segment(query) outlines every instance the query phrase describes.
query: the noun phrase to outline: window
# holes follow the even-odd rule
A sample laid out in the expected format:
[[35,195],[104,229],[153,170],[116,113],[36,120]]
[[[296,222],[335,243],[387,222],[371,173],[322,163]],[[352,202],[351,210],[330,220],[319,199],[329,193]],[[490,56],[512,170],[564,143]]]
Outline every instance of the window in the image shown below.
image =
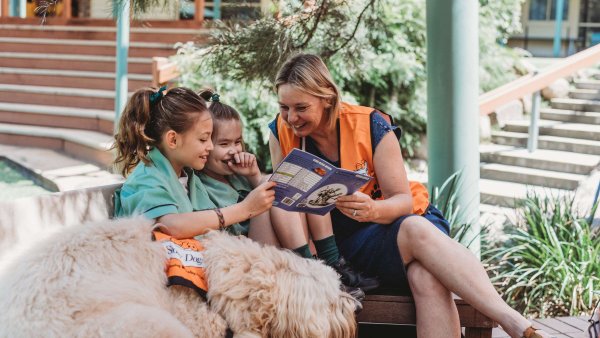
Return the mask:
[[[551,21],[555,20],[556,12],[556,6],[557,0],[530,0],[529,15],[529,20],[536,21],[534,20],[543,21]],[[569,0],[564,0],[563,15],[563,21],[567,21],[568,17]]]

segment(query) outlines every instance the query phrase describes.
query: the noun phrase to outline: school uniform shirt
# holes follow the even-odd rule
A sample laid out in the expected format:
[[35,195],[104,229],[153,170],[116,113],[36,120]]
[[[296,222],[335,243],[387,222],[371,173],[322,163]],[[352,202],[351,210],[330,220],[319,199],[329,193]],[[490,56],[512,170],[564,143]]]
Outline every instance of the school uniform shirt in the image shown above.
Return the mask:
[[151,163],[147,165],[140,162],[126,180],[122,187],[115,192],[115,209],[114,216],[119,217],[124,217],[136,215],[142,215],[149,219],[156,219],[167,214],[184,213],[214,208],[206,190],[199,178],[194,174],[192,169],[188,168],[184,169],[187,175],[187,192],[179,180],[178,176],[168,160],[156,147],[147,153]]
[[[245,177],[233,174],[227,176],[228,184],[213,178],[200,171],[196,171],[196,174],[199,178],[207,193],[213,208],[222,208],[241,202],[248,194],[252,189],[251,185]],[[227,230],[230,234],[238,236],[241,235],[247,236],[249,228],[249,220],[248,220],[228,226]]]

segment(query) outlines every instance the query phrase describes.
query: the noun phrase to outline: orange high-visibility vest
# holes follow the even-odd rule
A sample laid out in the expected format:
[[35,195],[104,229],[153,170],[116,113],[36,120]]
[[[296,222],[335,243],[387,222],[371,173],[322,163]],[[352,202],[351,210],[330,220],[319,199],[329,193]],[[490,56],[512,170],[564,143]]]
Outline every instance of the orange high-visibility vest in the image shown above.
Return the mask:
[[194,290],[205,300],[208,289],[208,285],[205,274],[205,266],[202,253],[205,249],[197,239],[176,239],[158,231],[153,231],[154,238],[164,246],[167,252],[168,260],[165,269],[168,279],[168,285],[179,285],[188,287]]
[[[339,127],[340,166],[344,169],[361,172],[374,178],[359,190],[375,199],[383,199],[374,169],[371,136],[371,113],[380,113],[389,123],[392,119],[387,115],[372,108],[352,105],[342,102],[339,114]],[[284,158],[294,148],[300,148],[300,138],[295,135],[292,130],[283,120],[279,114],[277,120],[277,131],[281,150]],[[427,190],[423,184],[410,181],[409,185],[413,199],[413,214],[423,215],[429,205],[429,196]]]

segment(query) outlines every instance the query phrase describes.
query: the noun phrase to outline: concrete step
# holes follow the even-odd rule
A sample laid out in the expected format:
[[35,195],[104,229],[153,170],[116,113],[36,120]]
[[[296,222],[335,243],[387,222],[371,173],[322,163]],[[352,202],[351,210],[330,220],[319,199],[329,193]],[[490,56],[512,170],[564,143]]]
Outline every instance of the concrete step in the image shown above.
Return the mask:
[[114,91],[90,89],[81,89],[57,87],[34,86],[6,84],[0,84],[0,102],[13,103],[46,104],[67,107],[83,107],[97,109],[109,110],[114,109],[114,101],[115,95]]
[[[77,26],[73,25],[67,26],[16,24],[0,24],[0,36],[5,37],[39,38],[62,39],[97,40],[116,41],[116,29],[113,24],[113,27]],[[203,28],[167,28],[145,27],[130,27],[130,42],[152,42],[171,43],[193,41],[197,43],[206,43],[210,35],[210,30]]]
[[587,176],[574,174],[544,170],[507,165],[495,163],[482,163],[480,167],[480,177],[484,179],[512,182],[539,186],[569,190],[575,190],[579,185],[579,183]]
[[[538,149],[557,150],[561,151],[578,153],[596,155],[600,155],[600,141],[587,140],[583,139],[576,139],[553,136],[542,135],[538,137]],[[492,131],[492,142],[501,145],[513,146],[526,148],[529,135],[526,133],[521,133],[501,131]]]
[[556,109],[546,108],[548,109],[540,109],[540,115],[541,119],[568,122],[588,124],[600,124],[600,112],[587,112],[570,110]]
[[589,89],[600,90],[600,80],[596,80],[588,79],[585,80],[581,79],[576,79],[572,82],[576,88],[583,89]]
[[[14,37],[0,37],[0,50],[7,52],[28,53],[41,53],[68,54],[75,53],[83,55],[101,55],[112,56],[116,55],[116,41],[110,41],[85,40],[63,39],[29,38]],[[143,42],[130,42],[129,57],[147,57],[160,56],[167,57],[176,54],[173,44],[167,43]]]
[[[37,69],[15,68],[6,68],[0,67],[0,83],[9,84],[15,84],[39,86],[54,86],[75,88],[79,88],[109,90],[114,90],[115,86],[115,74],[110,72],[73,71],[69,70]],[[151,85],[152,79],[152,75],[138,74],[128,74],[129,84],[129,88],[133,90]]]
[[[0,52],[0,67],[11,68],[51,69],[108,72],[115,72],[115,56],[97,56],[73,54],[48,54],[44,55],[32,53],[24,53]],[[128,70],[131,73],[146,74],[152,74],[151,58],[136,58],[132,57],[128,59]]]
[[532,193],[536,193],[541,196],[560,196],[572,193],[566,190],[547,188],[536,186],[530,186],[523,184],[510,182],[481,179],[479,183],[481,204],[497,205],[502,207],[513,208],[517,205],[518,201],[522,200],[526,197],[528,192]]
[[562,172],[584,175],[589,174],[600,162],[600,156],[567,152],[562,151],[539,149],[530,154],[526,149],[515,147],[490,144],[480,145],[480,158],[482,162],[493,163],[537,169]]
[[588,100],[599,100],[600,98],[600,92],[596,89],[574,89],[569,91],[569,98]]
[[110,149],[113,142],[112,136],[92,131],[61,128],[56,128],[0,123],[0,144],[45,148],[62,151],[74,157],[93,162],[98,164],[105,168],[109,166],[113,160],[113,155]]
[[52,127],[57,127],[97,131],[107,134],[112,135],[113,131],[114,111],[66,107],[62,107],[43,105],[39,105],[16,103],[0,103],[0,123],[6,123]]
[[[600,125],[576,123],[571,123],[558,121],[544,120],[540,120],[538,125],[539,127],[539,135],[546,135],[591,140],[600,141]],[[529,121],[525,120],[516,120],[514,121],[510,121],[506,123],[504,129],[506,131],[513,132],[528,133]]]
[[558,99],[551,99],[551,107],[557,109],[574,110],[579,111],[583,111],[600,112],[600,101],[591,100],[587,100],[568,98],[564,98]]

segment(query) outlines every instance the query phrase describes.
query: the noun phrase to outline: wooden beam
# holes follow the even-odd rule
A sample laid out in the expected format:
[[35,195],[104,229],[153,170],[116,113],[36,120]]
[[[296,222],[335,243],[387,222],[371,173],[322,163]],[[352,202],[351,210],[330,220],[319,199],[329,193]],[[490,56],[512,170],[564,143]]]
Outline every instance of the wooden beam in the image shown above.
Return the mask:
[[158,87],[178,77],[180,74],[175,64],[171,62],[165,57],[153,57],[152,62],[152,87]]
[[204,14],[205,4],[204,0],[194,0],[195,2],[195,8],[194,21],[200,22],[204,21]]
[[479,97],[480,115],[486,115],[492,112],[498,107],[512,100],[521,98],[527,95],[540,90],[546,87],[558,79],[563,78],[572,74],[581,69],[591,66],[600,62],[600,45],[596,45],[566,58],[553,66],[535,75],[529,74],[484,94]]
[[0,0],[0,17],[9,17],[9,1],[7,0]]
[[65,19],[71,19],[72,17],[72,0],[62,0],[63,2],[63,10],[62,17]]

